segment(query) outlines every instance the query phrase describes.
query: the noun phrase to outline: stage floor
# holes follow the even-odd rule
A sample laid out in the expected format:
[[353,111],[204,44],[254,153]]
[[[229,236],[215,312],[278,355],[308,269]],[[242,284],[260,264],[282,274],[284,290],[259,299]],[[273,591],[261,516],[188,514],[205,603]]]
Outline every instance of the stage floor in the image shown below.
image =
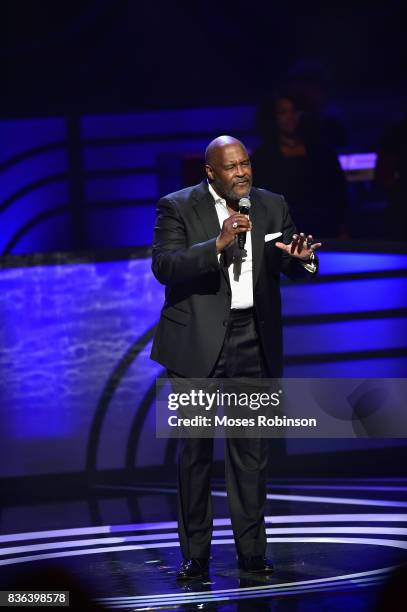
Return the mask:
[[[394,479],[312,480],[291,481],[275,480],[269,487],[267,513],[268,552],[275,562],[275,572],[269,576],[254,576],[238,571],[223,481],[215,480],[213,484],[214,532],[209,579],[203,581],[176,583],[175,572],[181,559],[178,545],[175,520],[176,498],[175,488],[167,483],[100,486],[93,488],[88,497],[24,504],[4,505],[1,516],[0,557],[0,588],[40,589],[46,587],[54,575],[53,586],[64,585],[70,590],[83,589],[90,593],[101,609],[110,608],[128,610],[270,610],[277,611],[350,610],[354,612],[375,610],[377,598],[397,565],[407,563],[407,480]],[[70,609],[88,609],[78,604]]]

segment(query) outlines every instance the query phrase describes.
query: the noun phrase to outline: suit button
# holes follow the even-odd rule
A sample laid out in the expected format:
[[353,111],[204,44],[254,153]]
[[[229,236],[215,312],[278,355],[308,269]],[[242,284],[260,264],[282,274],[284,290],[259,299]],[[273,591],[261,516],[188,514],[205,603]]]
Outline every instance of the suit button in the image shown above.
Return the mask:
[[223,322],[223,326],[226,327],[228,324],[228,320],[224,320]]
[[227,296],[230,297],[231,297],[231,292],[227,292]]

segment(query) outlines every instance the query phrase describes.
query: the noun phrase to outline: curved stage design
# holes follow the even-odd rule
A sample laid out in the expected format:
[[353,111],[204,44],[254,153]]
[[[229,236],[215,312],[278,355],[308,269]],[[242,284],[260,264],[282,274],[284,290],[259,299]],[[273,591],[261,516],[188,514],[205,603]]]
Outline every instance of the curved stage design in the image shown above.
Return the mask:
[[[97,505],[98,524],[81,526],[81,515],[61,510],[61,504],[48,504],[42,507],[40,523],[52,525],[51,529],[35,529],[35,508],[20,508],[16,515],[25,514],[25,523],[33,529],[0,536],[0,562],[1,588],[6,588],[18,569],[26,573],[53,564],[85,583],[96,600],[106,608],[127,610],[206,609],[230,610],[269,609],[272,601],[281,610],[343,609],[348,605],[355,611],[372,610],[380,589],[399,565],[407,562],[407,481],[381,479],[358,481],[281,481],[269,487],[266,523],[270,553],[277,569],[271,576],[253,576],[237,570],[233,540],[223,483],[215,480],[213,496],[215,518],[210,573],[208,580],[177,584],[175,574],[180,558],[175,519],[175,488],[167,484],[98,486],[88,504]],[[155,520],[148,521],[148,507]],[[100,525],[104,517],[111,519]],[[135,522],[121,522],[129,518]]]

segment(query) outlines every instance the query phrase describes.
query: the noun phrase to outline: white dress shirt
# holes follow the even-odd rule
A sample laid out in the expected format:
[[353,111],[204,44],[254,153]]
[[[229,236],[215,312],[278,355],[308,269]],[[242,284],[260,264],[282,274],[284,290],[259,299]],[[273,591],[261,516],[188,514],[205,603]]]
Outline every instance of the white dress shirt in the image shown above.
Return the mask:
[[[231,309],[245,309],[253,307],[253,299],[252,248],[251,233],[247,232],[246,237],[245,250],[246,254],[242,260],[239,256],[241,252],[238,246],[236,237],[234,242],[223,251],[225,259],[225,263],[228,268],[232,296],[231,301]],[[226,200],[220,197],[208,182],[209,191],[214,199],[215,207],[220,225],[222,227],[224,220],[230,216],[227,207]],[[217,258],[220,259],[220,253]]]

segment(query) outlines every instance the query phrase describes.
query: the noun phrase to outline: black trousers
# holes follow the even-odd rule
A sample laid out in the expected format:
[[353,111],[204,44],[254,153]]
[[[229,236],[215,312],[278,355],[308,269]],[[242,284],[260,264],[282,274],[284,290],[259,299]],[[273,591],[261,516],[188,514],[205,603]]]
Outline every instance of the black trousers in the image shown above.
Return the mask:
[[[247,556],[266,555],[266,538],[264,518],[268,456],[268,439],[225,438],[225,471],[227,495],[236,549],[239,556]],[[213,454],[213,438],[190,438],[181,440],[178,458],[178,531],[183,558],[209,558],[212,533],[212,511],[210,482]],[[210,378],[227,378],[238,377],[261,378],[267,375],[255,324],[253,309],[247,310],[231,310],[224,345]],[[167,372],[171,378],[178,378],[174,372]]]

